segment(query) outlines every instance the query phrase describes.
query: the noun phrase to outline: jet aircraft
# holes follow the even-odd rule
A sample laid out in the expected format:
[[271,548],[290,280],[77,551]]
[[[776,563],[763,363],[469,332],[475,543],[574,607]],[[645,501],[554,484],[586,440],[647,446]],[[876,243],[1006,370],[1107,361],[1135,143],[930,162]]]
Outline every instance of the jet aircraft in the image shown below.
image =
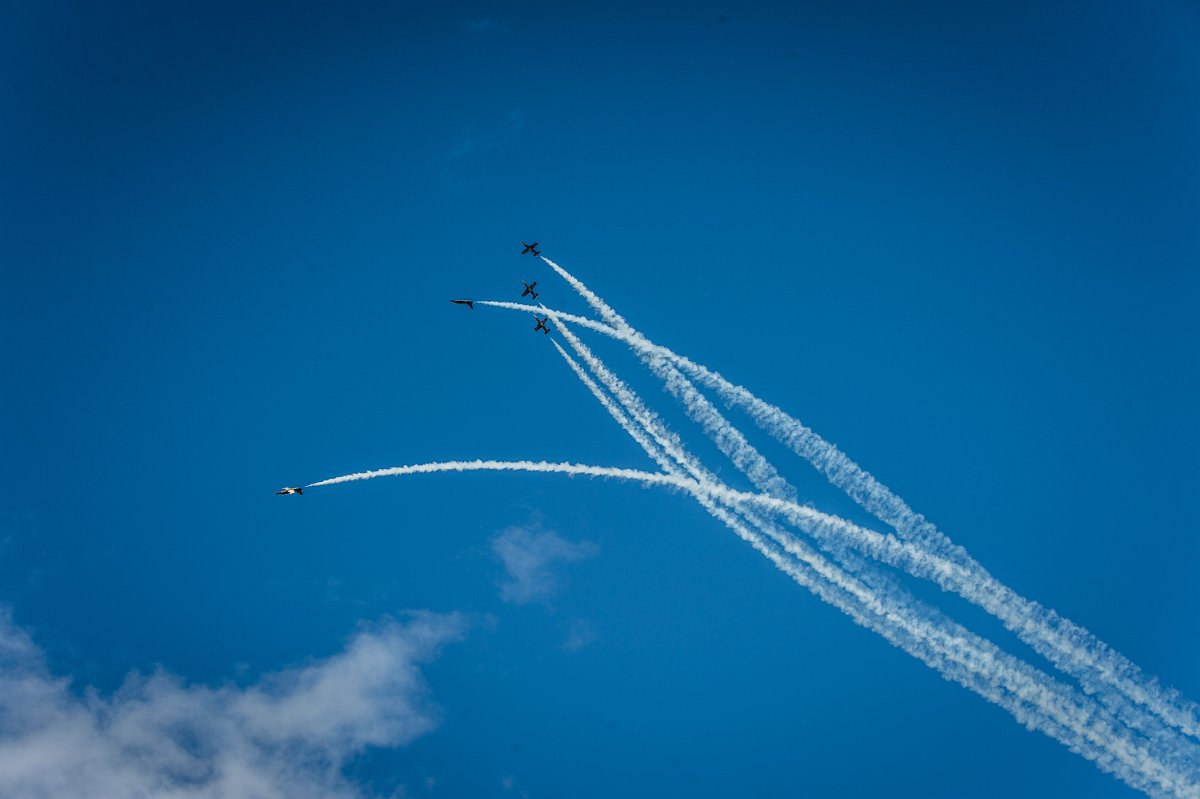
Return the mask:
[[548,335],[549,331],[546,324],[548,317],[540,318],[535,314],[533,314],[537,323],[534,329],[534,333],[539,330]]
[[523,285],[525,286],[525,290],[522,292],[521,297],[530,296],[532,299],[536,300],[539,294],[534,290],[537,284],[536,280],[531,284],[522,280]]
[[455,304],[465,305],[473,310],[474,305],[472,300],[456,299],[450,301]]
[[280,491],[274,492],[278,495],[287,495],[292,494],[303,495],[303,487],[284,487]]
[[522,242],[521,242],[524,248],[521,254],[529,253],[535,256],[540,256],[540,252],[541,251],[537,250],[538,242],[535,242],[531,244],[526,244],[523,240]]

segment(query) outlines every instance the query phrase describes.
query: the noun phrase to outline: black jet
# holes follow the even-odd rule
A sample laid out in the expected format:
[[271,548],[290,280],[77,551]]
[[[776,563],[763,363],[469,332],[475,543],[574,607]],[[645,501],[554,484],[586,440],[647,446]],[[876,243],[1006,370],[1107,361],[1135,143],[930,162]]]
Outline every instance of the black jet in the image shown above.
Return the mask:
[[535,242],[531,244],[526,244],[523,240],[522,242],[521,242],[524,248],[521,254],[529,253],[535,256],[540,256],[540,251],[537,250],[538,242]]
[[534,290],[537,284],[536,280],[531,284],[521,280],[525,288],[520,297],[530,296],[534,301],[540,295]]
[[469,300],[459,299],[455,299],[450,301],[455,304],[465,305],[472,309],[474,308],[473,301]]
[[546,324],[548,317],[540,318],[535,314],[533,314],[537,323],[534,329],[534,333],[539,330],[548,335],[549,331]]
[[289,494],[303,495],[303,487],[284,487],[280,491],[274,492],[278,495],[291,495]]

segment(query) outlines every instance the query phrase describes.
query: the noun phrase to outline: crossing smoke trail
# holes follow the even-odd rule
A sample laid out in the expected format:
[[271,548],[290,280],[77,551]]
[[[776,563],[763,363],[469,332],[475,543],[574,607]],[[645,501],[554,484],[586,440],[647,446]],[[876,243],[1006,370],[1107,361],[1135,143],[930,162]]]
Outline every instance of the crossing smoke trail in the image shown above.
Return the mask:
[[[583,360],[617,398],[615,404],[557,344],[560,353],[593,394],[667,473],[657,475],[635,470],[540,462],[463,461],[402,467],[360,473],[311,484],[317,486],[390,475],[490,469],[555,472],[635,480],[688,492],[709,512],[798,583],[942,674],[1004,708],[1029,728],[1040,730],[1137,788],[1155,796],[1200,797],[1200,783],[1194,751],[1126,701],[1103,690],[1105,682],[1125,677],[1088,663],[1089,650],[1080,655],[1101,679],[1099,694],[1106,707],[1005,652],[902,592],[875,585],[831,562],[768,518],[775,514],[813,536],[823,547],[844,542],[880,561],[943,584],[986,607],[1018,632],[1051,651],[1049,658],[1091,690],[1087,668],[1071,662],[1060,641],[1045,642],[1035,620],[999,615],[1028,602],[998,583],[963,551],[876,482],[887,495],[862,497],[837,481],[856,470],[874,482],[869,474],[795,420],[717,374],[647,340],[585,286],[548,259],[544,259],[595,307],[608,324],[517,303],[480,302],[494,307],[547,312]],[[726,454],[766,493],[737,492],[716,480],[638,398],[582,346],[564,324],[568,320],[626,342],[640,355]],[[755,421],[803,456],[803,448],[780,436],[787,431],[812,444],[814,440],[833,452],[823,463],[806,455],[829,479],[898,530],[900,540],[796,504],[792,488],[690,382],[689,376],[719,394],[727,403],[763,413]],[[1018,604],[985,606],[988,586],[980,577],[993,581],[1001,597]],[[888,496],[924,527],[906,526],[889,511]],[[839,457],[854,468],[831,468]],[[866,500],[882,502],[882,511]],[[1148,696],[1159,690],[1152,682]]]
[[[1045,732],[1132,785],[1154,795],[1189,796],[1184,787],[1192,782],[1172,763],[1159,759],[1141,744],[1111,733],[1112,723],[1094,708],[1078,707],[1069,688],[1055,683],[957,625],[932,625],[924,620],[913,621],[913,610],[895,602],[882,602],[860,583],[842,575],[804,547],[783,541],[791,557],[786,557],[712,502],[705,494],[724,489],[675,476],[646,475],[646,480],[678,487],[693,493],[705,508],[768,558],[774,565],[855,620],[952,679],[1005,708],[1029,728]],[[528,462],[509,464],[493,460],[403,467],[354,474],[316,484],[321,485],[382,476],[453,470],[461,471],[494,468],[549,471],[635,479],[639,473],[628,470]],[[734,492],[726,495],[731,502],[754,499],[775,502],[779,500]],[[674,448],[678,439],[657,429],[659,443]],[[615,389],[623,390],[616,377],[605,372]],[[818,573],[816,579],[804,569],[805,564]],[[795,506],[799,513],[810,510]],[[555,323],[562,331],[561,319]]]
[[[755,486],[770,496],[795,502],[798,493],[747,440],[741,432],[724,418],[721,414],[669,360],[654,354],[641,353],[643,362],[664,382],[668,389],[685,407],[692,420],[698,423],[718,447]],[[850,551],[837,536],[819,535],[820,531],[811,529],[811,518],[793,516],[789,519],[805,532],[814,536],[825,550],[836,557],[844,567],[879,591],[887,591],[894,595],[911,596],[894,578]],[[555,322],[567,335],[571,335],[562,319]],[[582,345],[572,336],[571,342],[578,352]],[[611,318],[625,321],[605,306]],[[544,313],[552,313],[541,304]]]
[[[760,427],[808,461],[867,510],[896,529],[900,535],[945,560],[955,560],[975,578],[975,596],[988,604],[980,605],[1060,670],[1075,677],[1088,693],[1094,693],[1129,725],[1156,735],[1160,721],[1194,737],[1200,737],[1200,706],[1144,674],[1141,669],[1081,626],[1008,588],[886,487],[830,443],[779,408],[764,401],[715,372],[645,338],[607,304],[561,266],[542,258],[611,324],[554,311],[559,318],[620,340],[644,358],[664,358],[719,395],[730,405],[744,409]],[[535,306],[481,300],[478,304],[510,310],[533,310]],[[1144,707],[1159,720],[1151,718],[1137,706]]]
[[[891,601],[893,614],[899,613],[918,620],[925,615],[923,631],[916,646],[905,646],[905,650],[928,663],[928,642],[940,627],[954,627],[958,642],[965,635],[982,641],[915,600],[902,588],[885,584],[869,588],[861,583],[848,583],[849,578],[805,546],[798,550],[796,540],[760,519],[747,515],[746,521],[759,528],[778,545],[813,567],[821,577],[848,591],[871,595],[871,601],[878,604],[880,594]],[[547,313],[572,347],[624,408],[674,461],[690,473],[691,477],[710,489],[719,490],[719,481],[687,454],[677,436],[669,433],[655,415],[646,408],[636,393],[618,378],[578,340],[561,319],[543,306],[543,312]],[[1008,670],[992,676],[993,686],[1020,679],[1026,686],[1039,684],[1048,690],[1062,691],[1062,700],[1081,702],[1086,718],[1104,717],[1103,725],[1109,736],[1122,739],[1119,746],[1129,746],[1128,733],[1113,731],[1114,720],[1091,701],[1078,696],[1072,689],[1062,686],[1021,661],[1003,653]],[[1168,764],[1182,785],[1196,784],[1193,762],[1181,754],[1179,747],[1157,738],[1139,755],[1142,764],[1152,772]],[[596,397],[613,415],[621,426],[642,443],[648,454],[668,470],[673,470],[632,431],[629,423],[616,412],[593,382],[568,358],[568,363]],[[1047,732],[1065,744],[1071,740],[1071,736]],[[835,523],[843,521],[823,514],[815,514],[825,521]],[[1084,753],[1089,758],[1102,762],[1103,755]],[[734,530],[745,539],[747,530]],[[847,612],[846,608],[835,601],[827,600]],[[796,503],[780,503],[798,509]],[[1128,773],[1118,775],[1130,782]],[[811,589],[810,581],[800,581]],[[1074,734],[1082,734],[1082,730],[1075,729]],[[878,631],[876,625],[866,625]],[[975,691],[975,686],[963,684]],[[1118,745],[1111,739],[1109,745]]]
[[[906,590],[846,551],[846,543],[877,560],[938,584],[943,590],[952,591],[1000,619],[1009,629],[1018,630],[1027,620],[1028,608],[1020,607],[1024,600],[981,569],[974,570],[908,542],[901,543],[840,519],[795,506],[795,490],[745,438],[664,355],[640,351],[641,359],[683,405],[689,416],[754,485],[769,496],[794,502],[775,508],[848,568],[877,590],[894,593]],[[1159,721],[1129,703],[1109,696],[1106,703],[1123,723],[1146,734],[1166,758],[1200,765],[1200,751],[1190,741],[1182,740]],[[588,292],[603,309],[602,314],[630,326],[598,298]],[[561,318],[555,322],[566,335],[570,334]],[[542,305],[543,312],[554,315]]]
[[[1002,707],[1030,729],[1039,729],[1133,786],[1153,796],[1195,797],[1200,795],[1187,779],[1165,764],[1149,761],[1143,748],[1128,742],[1113,748],[1108,721],[1065,698],[1070,689],[1050,681],[1048,685],[1025,679],[1030,667],[962,628],[927,630],[909,620],[907,615],[873,597],[853,580],[846,580],[855,603],[847,603],[830,584],[817,582],[792,558],[784,556],[710,501],[711,512],[789,576],[850,616],[855,622],[882,635],[886,640],[914,655],[947,677]],[[633,469],[538,461],[506,461],[481,459],[420,464],[360,472],[308,484],[309,488],[384,477],[446,472],[501,471],[548,473],[618,479],[677,488],[704,499],[716,488],[676,475],[650,473]],[[730,490],[723,495],[731,502],[780,501]]]

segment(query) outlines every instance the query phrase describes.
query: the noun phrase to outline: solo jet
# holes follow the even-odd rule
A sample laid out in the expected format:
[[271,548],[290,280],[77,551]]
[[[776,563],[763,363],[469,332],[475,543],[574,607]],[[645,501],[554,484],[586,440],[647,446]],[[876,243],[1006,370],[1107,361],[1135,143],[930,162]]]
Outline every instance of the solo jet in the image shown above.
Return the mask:
[[303,495],[303,487],[285,487],[276,492],[276,495],[288,495],[292,494]]
[[540,318],[535,314],[533,314],[537,323],[534,329],[534,333],[540,330],[544,333],[548,335],[549,331],[546,324],[548,317]]
[[465,305],[472,309],[474,308],[473,301],[469,300],[459,299],[451,300],[451,302],[455,304]]
[[521,297],[530,296],[532,299],[536,300],[539,294],[534,290],[537,284],[536,280],[531,284],[522,280],[523,285],[525,286],[525,290],[522,292]]
[[522,241],[524,248],[521,254],[529,253],[535,256],[539,256],[541,251],[537,250],[538,242],[535,242],[531,244],[527,244]]

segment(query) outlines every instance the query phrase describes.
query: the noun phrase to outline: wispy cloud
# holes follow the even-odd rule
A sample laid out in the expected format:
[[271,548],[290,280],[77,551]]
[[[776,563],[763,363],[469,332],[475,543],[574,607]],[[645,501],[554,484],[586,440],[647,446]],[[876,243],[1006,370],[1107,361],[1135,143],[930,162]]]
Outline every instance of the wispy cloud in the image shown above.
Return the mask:
[[41,650],[28,634],[13,624],[9,610],[0,608],[0,794],[11,799],[160,796],[200,799],[236,796],[288,799],[327,797],[352,799],[363,796],[362,789],[343,776],[343,765],[369,747],[401,746],[434,728],[438,714],[420,670],[445,643],[462,637],[466,625],[460,616],[417,612],[403,623],[388,619],[357,632],[338,655],[270,675],[250,687],[190,685],[169,673],[131,674],[115,695],[104,697],[94,690],[72,691],[69,679],[52,675]]
[[598,546],[588,541],[573,542],[563,538],[553,531],[543,531],[515,525],[505,530],[491,540],[492,551],[505,567],[506,579],[501,585],[501,596],[504,601],[516,604],[523,604],[550,597],[560,588],[562,580],[556,568],[557,564],[581,561],[594,556],[598,551]]
[[527,799],[529,795],[528,791],[521,787],[514,776],[509,775],[501,778],[500,783],[502,790],[506,793],[512,794],[521,799]]
[[485,33],[494,31],[503,30],[505,26],[495,19],[488,17],[477,17],[470,20],[466,23],[466,27],[470,30],[477,33]]
[[584,619],[574,619],[571,624],[565,641],[561,647],[565,650],[572,653],[577,652],[595,642],[598,636],[593,626]]
[[485,127],[476,127],[472,130],[463,133],[453,145],[442,154],[442,158],[447,163],[484,155],[497,147],[517,140],[523,132],[525,127],[524,113],[519,109],[513,109],[505,113],[501,119],[495,120]]

